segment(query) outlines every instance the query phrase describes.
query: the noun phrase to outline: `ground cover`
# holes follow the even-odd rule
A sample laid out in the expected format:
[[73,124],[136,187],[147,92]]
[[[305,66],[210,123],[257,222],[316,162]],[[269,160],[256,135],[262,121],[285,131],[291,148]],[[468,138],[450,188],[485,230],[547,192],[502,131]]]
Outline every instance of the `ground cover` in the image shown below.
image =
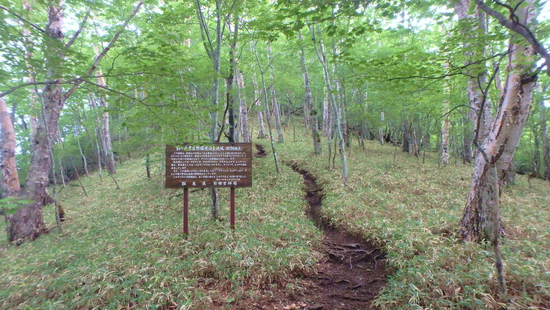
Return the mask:
[[[183,239],[181,218],[182,190],[163,189],[162,157],[158,156],[152,179],[147,179],[142,161],[127,162],[119,167],[116,177],[121,189],[117,190],[109,177],[100,182],[97,174],[81,178],[89,197],[75,184],[63,189],[58,196],[67,214],[63,235],[55,231],[52,206],[45,207],[46,221],[53,231],[49,234],[19,247],[6,247],[4,234],[0,246],[0,309],[225,309],[235,307],[243,300],[252,300],[256,297],[269,298],[271,288],[283,288],[283,292],[290,293],[296,290],[294,286],[295,278],[312,271],[319,254],[311,249],[319,243],[321,235],[304,213],[305,203],[301,188],[302,178],[287,167],[282,167],[284,173],[278,177],[267,159],[254,159],[254,188],[236,190],[237,218],[237,231],[230,231],[228,221],[229,190],[221,190],[222,222],[209,221],[209,195],[206,190],[190,193],[190,237]],[[282,307],[286,306],[286,300],[271,295],[273,304]]]
[[442,309],[447,308],[486,309],[546,309],[550,307],[550,235],[550,182],[539,180],[532,181],[530,187],[525,176],[517,176],[516,185],[505,189],[502,198],[502,215],[507,235],[503,240],[503,251],[506,268],[510,301],[504,304],[498,297],[496,278],[494,274],[492,249],[486,245],[466,244],[459,240],[456,233],[466,199],[472,167],[457,162],[446,167],[439,166],[436,153],[426,153],[425,158],[409,156],[394,146],[382,146],[376,141],[367,141],[365,151],[355,146],[347,156],[350,174],[348,184],[342,185],[338,154],[335,167],[329,166],[327,156],[318,156],[302,151],[311,142],[306,135],[299,135],[292,147],[288,144],[279,148],[280,158],[294,158],[299,166],[313,173],[326,192],[323,204],[323,216],[335,226],[372,241],[386,252],[390,276],[387,286],[375,304],[384,309]]
[[[291,169],[288,163],[295,163],[312,174],[325,195],[320,216],[330,225],[370,241],[384,251],[389,276],[387,286],[375,302],[376,307],[383,309],[501,309],[504,305],[497,297],[491,250],[487,245],[463,244],[455,234],[466,198],[471,167],[458,163],[445,167],[439,167],[436,153],[427,152],[425,159],[406,155],[395,147],[367,141],[365,151],[354,145],[348,157],[350,177],[346,185],[341,185],[338,158],[334,168],[328,165],[327,156],[313,156],[309,135],[299,132],[282,144],[276,144],[283,173],[276,175],[268,140],[255,140],[265,146],[266,157],[254,158],[254,188],[237,190],[237,231],[231,232],[228,222],[228,194],[221,190],[223,222],[209,221],[209,197],[206,190],[190,193],[190,236],[185,240],[181,233],[181,191],[163,189],[162,157],[158,153],[152,179],[147,179],[142,161],[126,162],[120,166],[116,176],[121,188],[117,190],[108,177],[100,182],[97,174],[82,178],[88,198],[75,183],[62,190],[59,199],[68,213],[62,236],[56,231],[19,247],[8,247],[0,234],[0,309],[14,309],[139,309],[306,309],[315,305],[300,302],[310,288],[307,276],[322,274],[322,234],[307,217],[302,176]],[[518,175],[517,184],[505,190],[502,199],[503,218],[507,234],[503,247],[511,300],[505,307],[509,309],[544,309],[549,304],[550,210],[549,197],[550,183],[531,179],[532,188],[524,177]],[[54,227],[52,207],[45,207],[46,221],[50,227]]]

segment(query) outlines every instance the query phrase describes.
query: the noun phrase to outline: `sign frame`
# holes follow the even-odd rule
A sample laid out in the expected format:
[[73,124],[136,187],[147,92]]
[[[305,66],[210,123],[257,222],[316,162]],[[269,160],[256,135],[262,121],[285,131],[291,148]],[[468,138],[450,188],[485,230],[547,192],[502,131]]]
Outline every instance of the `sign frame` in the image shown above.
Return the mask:
[[165,188],[229,188],[252,187],[252,143],[216,143],[205,145],[187,143],[181,146],[166,145],[166,161]]
[[182,210],[183,216],[183,232],[186,239],[189,234],[188,216],[189,204],[189,188],[207,188],[230,187],[230,228],[235,231],[235,187],[252,187],[252,143],[216,143],[205,145],[186,143],[181,146],[166,145],[166,159],[165,188],[183,188],[184,193]]

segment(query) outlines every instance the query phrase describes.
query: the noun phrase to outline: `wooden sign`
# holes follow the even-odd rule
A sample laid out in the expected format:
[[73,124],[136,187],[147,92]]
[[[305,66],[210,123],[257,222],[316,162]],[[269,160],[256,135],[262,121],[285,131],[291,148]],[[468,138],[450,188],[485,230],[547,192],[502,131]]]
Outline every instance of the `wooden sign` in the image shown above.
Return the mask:
[[252,186],[252,147],[251,143],[215,143],[211,145],[200,145],[186,144],[182,146],[166,146],[166,169],[165,188],[198,188],[227,187],[231,188]]

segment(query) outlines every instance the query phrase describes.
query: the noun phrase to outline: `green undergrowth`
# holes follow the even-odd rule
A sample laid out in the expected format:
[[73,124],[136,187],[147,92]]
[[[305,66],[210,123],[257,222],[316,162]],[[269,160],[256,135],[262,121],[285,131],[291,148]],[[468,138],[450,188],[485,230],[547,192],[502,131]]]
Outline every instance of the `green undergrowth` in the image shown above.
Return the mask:
[[317,177],[317,182],[323,186],[325,195],[323,203],[324,214],[333,225],[371,240],[386,252],[390,274],[388,284],[375,304],[384,309],[541,309],[550,305],[550,182],[532,179],[530,187],[525,176],[517,176],[516,185],[505,189],[501,200],[502,215],[506,233],[502,247],[509,293],[509,301],[503,301],[498,296],[497,282],[493,264],[493,252],[490,246],[460,242],[456,232],[468,194],[470,177],[473,166],[454,162],[446,167],[439,166],[437,153],[427,153],[417,158],[401,152],[400,148],[367,140],[365,150],[354,145],[347,157],[349,176],[347,184],[343,186],[341,178],[340,154],[336,156],[336,168],[328,165],[327,144],[322,144],[325,155],[315,156],[312,151],[312,143],[307,135],[297,137],[297,141],[280,146],[280,157],[288,161],[293,160]]
[[222,221],[216,222],[210,220],[210,196],[208,190],[190,191],[190,234],[186,240],[182,232],[182,214],[183,189],[163,189],[164,170],[161,166],[162,158],[158,155],[151,179],[147,179],[143,161],[127,162],[119,166],[115,177],[120,186],[119,191],[111,179],[105,176],[101,182],[97,173],[81,179],[88,197],[75,181],[62,189],[57,197],[67,214],[67,220],[63,225],[63,235],[56,231],[52,205],[44,207],[45,219],[52,232],[32,242],[28,242],[18,247],[7,247],[3,233],[0,248],[0,309],[191,309],[228,308],[246,298],[253,298],[258,290],[267,290],[275,285],[291,289],[295,278],[312,271],[319,255],[311,250],[319,241],[321,235],[304,214],[305,203],[301,186],[301,177],[285,166],[279,177],[268,158],[253,159],[253,187],[236,189],[236,231],[229,229],[229,189],[220,189]]
[[[531,179],[531,187],[524,176],[518,176],[516,185],[505,189],[502,198],[502,213],[506,234],[502,247],[510,299],[503,301],[498,295],[491,246],[461,242],[456,233],[466,199],[472,166],[455,162],[445,167],[438,165],[437,153],[427,153],[418,158],[402,153],[399,148],[367,140],[365,150],[354,145],[348,155],[349,177],[347,184],[342,186],[338,153],[335,168],[328,164],[326,141],[323,145],[325,155],[314,156],[309,136],[299,132],[282,144],[276,144],[282,174],[276,174],[269,140],[258,140],[268,153],[267,157],[254,159],[253,187],[237,189],[237,230],[231,232],[228,221],[229,190],[221,189],[222,222],[209,221],[209,191],[203,190],[190,193],[190,235],[186,240],[182,234],[182,190],[163,189],[162,155],[157,154],[151,180],[147,179],[143,161],[126,162],[119,166],[116,176],[120,189],[106,176],[101,182],[97,173],[81,179],[88,194],[87,198],[75,181],[60,191],[58,198],[68,214],[62,233],[56,232],[52,206],[45,207],[45,219],[52,233],[18,247],[7,247],[3,234],[0,241],[0,309],[224,309],[267,292],[274,287],[284,287],[291,292],[298,287],[294,281],[304,274],[312,272],[320,254],[314,251],[322,235],[304,215],[305,204],[301,177],[287,166],[292,162],[311,172],[324,189],[323,214],[333,225],[370,240],[385,251],[388,263],[388,284],[375,303],[382,309],[542,309],[550,304],[550,224],[549,182]],[[6,229],[1,222],[0,232]]]

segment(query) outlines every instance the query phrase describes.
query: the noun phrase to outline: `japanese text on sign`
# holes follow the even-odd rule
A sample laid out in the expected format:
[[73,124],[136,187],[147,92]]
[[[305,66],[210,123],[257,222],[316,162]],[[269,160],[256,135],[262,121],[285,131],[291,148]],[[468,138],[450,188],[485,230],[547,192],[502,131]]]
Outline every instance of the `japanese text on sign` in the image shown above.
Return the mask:
[[216,143],[212,145],[203,146],[188,144],[179,147],[166,145],[166,187],[169,188],[195,187],[199,188],[210,187],[248,187],[252,186],[252,148],[250,143]]

